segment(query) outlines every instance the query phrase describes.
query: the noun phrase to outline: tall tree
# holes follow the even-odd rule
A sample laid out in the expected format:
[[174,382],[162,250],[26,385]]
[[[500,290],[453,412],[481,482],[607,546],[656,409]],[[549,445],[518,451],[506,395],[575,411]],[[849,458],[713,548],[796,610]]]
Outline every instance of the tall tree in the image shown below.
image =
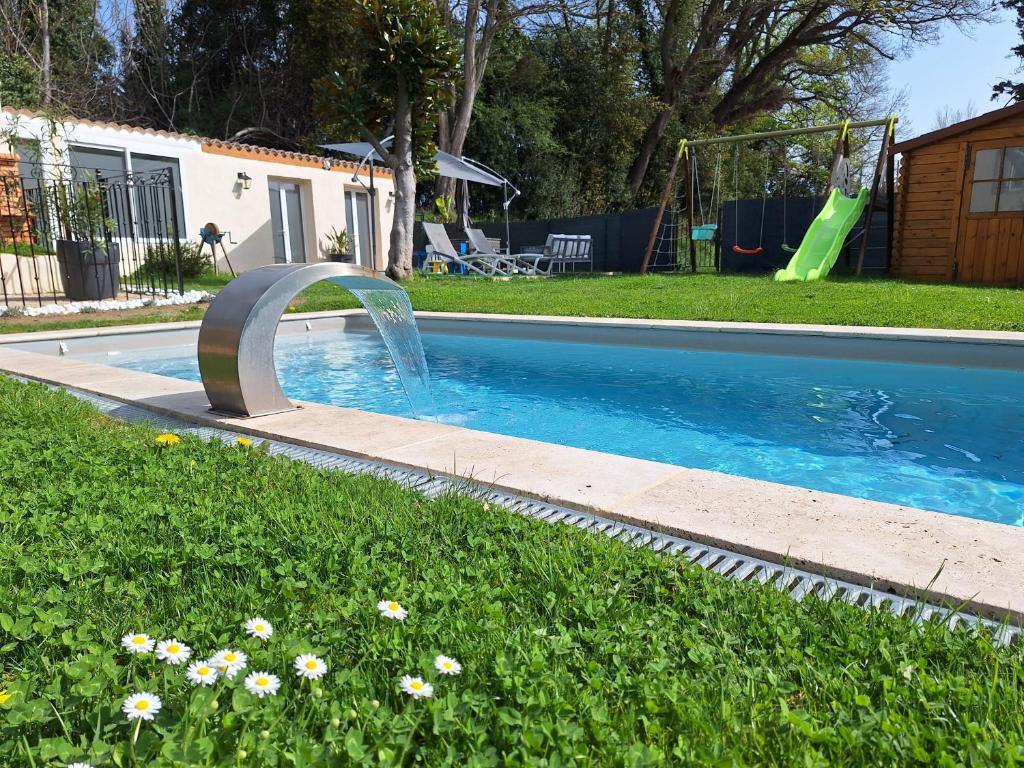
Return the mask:
[[105,116],[114,86],[111,67],[114,61],[114,49],[99,18],[98,4],[92,0],[0,0],[0,50],[10,62],[25,61],[39,74],[20,85],[35,84],[39,97],[25,99],[25,103],[34,102],[46,107],[64,108],[74,113],[89,116]]
[[121,88],[123,116],[136,123],[152,127],[173,130],[179,130],[181,88],[174,51],[173,21],[165,0],[135,0],[133,24],[127,21],[120,31],[122,65]]
[[[570,13],[584,5],[584,0],[435,0],[439,12],[460,43],[461,77],[454,85],[455,92],[449,108],[441,112],[438,125],[438,144],[441,149],[456,156],[462,155],[474,113],[474,106],[486,72],[493,45],[501,31],[525,19],[531,19],[553,12]],[[434,188],[437,195],[451,195],[455,181],[439,176]]]
[[796,85],[808,74],[842,79],[845,68],[828,71],[821,60],[806,57],[807,50],[821,47],[866,49],[883,58],[893,58],[902,44],[931,40],[941,22],[965,24],[987,18],[990,6],[981,0],[709,0],[698,7],[688,0],[631,0],[638,36],[644,47],[644,81],[663,106],[646,129],[628,177],[634,195],[639,192],[669,124],[684,106],[720,129],[756,115],[778,110],[792,100]]
[[[515,203],[515,214],[532,218],[550,218],[622,210],[633,204],[625,178],[636,144],[657,104],[636,87],[635,47],[626,24],[610,29],[589,24],[549,24],[528,33],[513,25],[502,32],[494,44],[488,70],[476,102],[473,121],[467,138],[466,152],[513,179],[523,194]],[[499,215],[501,199],[487,188],[472,187],[476,211],[488,208]]]
[[[1014,12],[1016,16],[1015,24],[1023,42],[1012,49],[1012,53],[1019,61],[1017,72],[1024,70],[1024,0],[1004,0],[1001,4],[1003,8]],[[1011,102],[1017,102],[1024,99],[1024,82],[1019,82],[1009,79],[1004,79],[993,87],[992,99],[995,100],[1001,97]]]
[[[356,134],[371,143],[395,177],[395,200],[387,274],[398,280],[411,275],[417,170],[422,174],[432,171],[438,115],[451,101],[453,80],[458,70],[457,48],[433,0],[327,0],[321,9],[323,27],[341,31],[341,41],[329,50],[337,57],[332,63],[333,74],[318,81],[317,104],[328,130],[336,131],[336,135]],[[384,130],[392,132],[393,140],[387,148],[381,140]]]

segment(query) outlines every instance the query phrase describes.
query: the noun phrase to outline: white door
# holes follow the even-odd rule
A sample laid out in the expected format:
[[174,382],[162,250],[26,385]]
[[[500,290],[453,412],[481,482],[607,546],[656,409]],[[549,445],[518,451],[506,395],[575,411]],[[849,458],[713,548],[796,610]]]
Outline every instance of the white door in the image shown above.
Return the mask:
[[272,181],[268,183],[270,202],[272,233],[274,252],[274,262],[279,263],[306,262],[300,188],[296,182]]
[[369,218],[369,197],[367,193],[354,190],[346,190],[345,198],[346,227],[349,234],[353,252],[357,263],[368,268],[373,268],[371,246],[372,233]]

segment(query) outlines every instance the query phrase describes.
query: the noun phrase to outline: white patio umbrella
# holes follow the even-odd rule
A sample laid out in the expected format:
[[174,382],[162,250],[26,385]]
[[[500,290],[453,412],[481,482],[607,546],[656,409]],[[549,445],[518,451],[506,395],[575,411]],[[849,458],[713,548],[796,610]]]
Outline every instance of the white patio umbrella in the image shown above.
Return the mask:
[[[434,157],[439,169],[439,175],[468,182],[502,187],[506,229],[506,241],[510,248],[509,205],[521,193],[508,180],[480,162],[464,157],[458,157],[439,150]],[[352,179],[369,191],[372,203],[375,193],[373,183],[373,163],[383,161],[370,142],[347,142],[349,143],[321,144],[321,148],[357,157],[361,159]],[[370,183],[368,188],[358,177],[358,172],[364,165],[368,165],[370,172]],[[385,147],[389,147],[394,137],[387,137],[380,143]],[[464,227],[468,222],[468,210],[465,214],[466,221],[459,223]],[[375,207],[371,203],[371,217]],[[375,227],[375,222],[371,220],[371,227]]]

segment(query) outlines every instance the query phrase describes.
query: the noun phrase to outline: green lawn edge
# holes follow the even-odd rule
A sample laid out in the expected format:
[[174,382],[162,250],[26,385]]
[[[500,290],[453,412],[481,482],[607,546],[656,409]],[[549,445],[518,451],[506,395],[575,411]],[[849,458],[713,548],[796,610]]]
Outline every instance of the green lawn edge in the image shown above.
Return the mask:
[[[916,283],[886,278],[836,278],[810,283],[776,283],[768,276],[702,275],[596,276],[568,276],[545,279],[494,279],[418,276],[403,283],[417,311],[500,313],[533,315],[785,323],[953,329],[1024,331],[1024,293],[1012,288]],[[319,284],[300,294],[290,311],[302,312],[354,308],[359,305],[349,292],[332,284]],[[0,333],[96,327],[108,324],[100,315],[79,315],[35,324],[18,324],[0,320]],[[137,322],[168,322],[201,317],[204,307],[195,307],[176,314],[139,318]],[[225,274],[190,280],[187,288],[216,291],[229,279]]]

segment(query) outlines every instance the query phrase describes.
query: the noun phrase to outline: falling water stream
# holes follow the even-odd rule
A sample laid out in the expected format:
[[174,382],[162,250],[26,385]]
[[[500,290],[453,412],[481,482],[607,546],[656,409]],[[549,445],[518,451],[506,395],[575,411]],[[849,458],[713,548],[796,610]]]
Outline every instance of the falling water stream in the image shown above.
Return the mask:
[[431,389],[429,374],[421,339],[415,320],[410,300],[406,292],[401,290],[358,289],[349,288],[364,307],[377,327],[396,366],[401,382],[415,414],[420,418],[434,419],[436,415],[436,406]]

